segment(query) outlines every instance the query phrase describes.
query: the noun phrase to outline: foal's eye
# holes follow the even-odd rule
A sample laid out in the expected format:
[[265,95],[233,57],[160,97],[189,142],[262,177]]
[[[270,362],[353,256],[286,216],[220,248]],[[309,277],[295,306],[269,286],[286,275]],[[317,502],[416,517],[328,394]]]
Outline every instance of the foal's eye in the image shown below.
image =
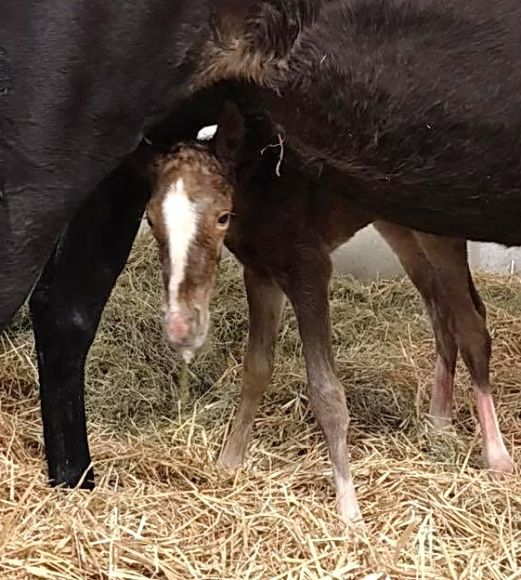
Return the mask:
[[151,229],[153,228],[153,224],[149,216],[147,214],[146,219],[146,220],[148,224]]
[[228,212],[221,214],[218,218],[217,222],[220,227],[227,227],[230,221],[230,214],[231,213]]

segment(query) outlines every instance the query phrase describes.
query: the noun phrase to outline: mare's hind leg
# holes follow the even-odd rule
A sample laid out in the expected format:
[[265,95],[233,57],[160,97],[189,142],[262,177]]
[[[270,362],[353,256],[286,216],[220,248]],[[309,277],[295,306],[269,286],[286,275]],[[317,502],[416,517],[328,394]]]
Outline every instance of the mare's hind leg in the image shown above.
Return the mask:
[[315,248],[304,248],[300,256],[296,256],[295,265],[281,284],[291,302],[295,312],[303,345],[307,369],[309,398],[311,408],[319,425],[325,436],[332,465],[339,513],[344,522],[355,522],[362,519],[349,466],[347,440],[349,417],[344,390],[336,375],[331,342],[331,331],[329,311],[328,288],[331,271],[331,264],[329,256],[320,254]]
[[276,283],[263,277],[258,276],[253,270],[245,267],[244,276],[249,308],[249,336],[244,360],[241,401],[230,432],[223,450],[219,459],[219,466],[226,468],[238,468],[243,464],[256,413],[264,392],[270,382],[273,370],[274,356],[280,319],[284,303],[284,296],[282,291]]
[[85,202],[63,233],[33,293],[30,303],[37,348],[44,434],[50,482],[55,485],[76,486],[79,482],[83,488],[93,488],[94,480],[88,445],[84,404],[84,367],[87,355],[96,332],[102,311],[116,280],[126,261],[139,225],[148,196],[148,189],[131,168],[123,164],[107,178]]
[[[434,377],[431,396],[429,416],[434,429],[441,429],[451,424],[454,378],[458,349],[450,324],[451,311],[443,293],[440,292],[435,279],[435,272],[424,251],[412,231],[406,228],[386,222],[375,222],[374,226],[386,240],[398,257],[405,271],[422,296],[428,312],[435,337],[437,353]],[[466,252],[465,242],[462,242],[462,251]]]
[[513,469],[512,461],[506,448],[499,428],[489,381],[489,365],[491,350],[491,344],[484,317],[484,310],[481,300],[477,300],[477,290],[470,283],[471,278],[468,266],[466,252],[461,251],[461,241],[427,234],[416,233],[417,238],[437,274],[437,285],[444,294],[451,309],[451,322],[456,340],[463,359],[470,373],[473,384],[483,441],[483,458],[485,465],[493,471],[510,473]]

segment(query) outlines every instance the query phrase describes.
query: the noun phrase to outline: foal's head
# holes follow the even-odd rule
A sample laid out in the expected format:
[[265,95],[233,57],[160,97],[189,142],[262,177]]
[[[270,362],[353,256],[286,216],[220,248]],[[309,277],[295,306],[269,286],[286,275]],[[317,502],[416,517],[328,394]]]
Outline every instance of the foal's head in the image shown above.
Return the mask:
[[[219,130],[211,144],[190,143],[178,145],[168,153],[156,156],[152,164],[153,184],[152,196],[147,209],[147,217],[159,246],[165,291],[165,325],[168,338],[186,361],[190,361],[196,352],[204,344],[209,326],[209,304],[225,237],[231,218],[233,185],[232,181],[231,158],[242,134],[242,120],[232,111],[223,114],[228,131]],[[234,126],[233,135],[229,132],[230,122]]]

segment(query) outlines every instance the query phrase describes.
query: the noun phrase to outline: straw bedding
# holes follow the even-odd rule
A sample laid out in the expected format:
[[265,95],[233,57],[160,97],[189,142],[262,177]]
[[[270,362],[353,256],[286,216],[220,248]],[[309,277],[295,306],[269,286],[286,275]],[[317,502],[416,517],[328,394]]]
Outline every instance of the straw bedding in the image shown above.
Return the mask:
[[[46,485],[32,337],[26,312],[19,315],[0,344],[0,578],[65,579],[211,578],[215,579],[296,578],[382,579],[387,578],[521,578],[521,484],[518,474],[497,483],[480,469],[480,447],[467,372],[459,367],[454,428],[435,436],[424,429],[433,362],[433,340],[420,300],[408,281],[383,281],[365,285],[349,279],[335,279],[332,291],[334,342],[339,374],[348,395],[351,417],[352,468],[367,528],[342,535],[338,526],[326,450],[307,405],[301,350],[293,317],[288,311],[282,328],[274,381],[259,414],[245,469],[233,474],[220,472],[214,465],[238,399],[242,353],[247,329],[246,306],[239,267],[232,261],[224,262],[214,306],[214,330],[209,346],[192,367],[188,392],[178,388],[179,360],[164,342],[159,313],[161,283],[152,240],[145,236],[137,245],[107,309],[89,361],[87,389],[90,437],[98,484],[94,492],[51,490]],[[517,278],[482,276],[477,281],[487,304],[494,343],[493,378],[501,426],[516,462],[521,442],[521,283]]]

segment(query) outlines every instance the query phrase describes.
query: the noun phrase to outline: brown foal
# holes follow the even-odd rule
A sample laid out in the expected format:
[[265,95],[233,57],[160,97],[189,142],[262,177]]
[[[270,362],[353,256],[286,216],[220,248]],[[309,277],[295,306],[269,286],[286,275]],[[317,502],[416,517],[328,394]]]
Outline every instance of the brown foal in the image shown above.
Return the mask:
[[[277,141],[252,121],[245,133],[243,119],[235,108],[228,106],[212,143],[183,145],[155,161],[153,195],[147,212],[161,251],[166,297],[165,322],[169,338],[188,361],[205,341],[210,297],[224,241],[244,266],[250,322],[248,343],[244,360],[241,402],[219,461],[223,467],[234,468],[242,466],[256,413],[272,374],[277,333],[285,296],[289,299],[296,315],[305,355],[310,405],[326,439],[333,469],[339,514],[345,522],[362,519],[349,467],[346,437],[349,419],[344,390],[336,375],[332,349],[328,297],[332,251],[371,222],[394,251],[425,302],[435,337],[437,356],[429,415],[435,429],[450,425],[456,360],[459,350],[472,378],[483,442],[484,465],[497,472],[512,472],[513,465],[499,429],[489,383],[490,338],[486,327],[485,310],[468,269],[466,242],[418,232],[383,221],[353,205],[342,193],[349,185],[339,180],[308,174],[290,152],[268,146]],[[235,150],[229,142],[239,144]]]

